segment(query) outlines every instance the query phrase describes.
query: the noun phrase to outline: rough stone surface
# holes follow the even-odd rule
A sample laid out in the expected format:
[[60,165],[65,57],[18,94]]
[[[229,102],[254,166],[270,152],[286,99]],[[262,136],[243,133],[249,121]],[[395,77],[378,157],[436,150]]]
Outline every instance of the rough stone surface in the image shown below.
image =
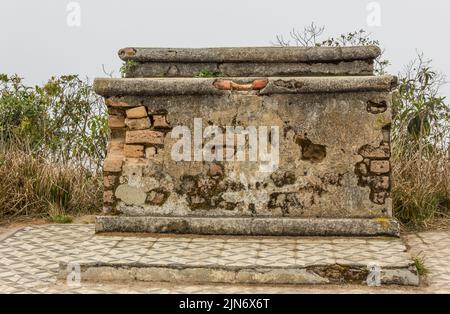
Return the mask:
[[139,205],[139,204],[143,205],[145,201],[147,196],[146,196],[145,192],[138,188],[127,185],[119,185],[116,190],[115,192],[115,196],[119,199],[126,204],[134,204]]
[[373,60],[381,54],[380,48],[373,46],[360,46],[358,47],[254,47],[226,48],[134,48],[130,47],[119,50],[119,56],[123,61],[131,60],[139,62],[211,62],[297,62],[364,60]]
[[[245,127],[252,125],[278,126],[280,133],[280,159],[278,169],[273,173],[259,173],[259,164],[247,160],[243,162],[223,162],[213,163],[177,162],[172,159],[171,148],[175,141],[171,136],[171,132],[158,132],[154,130],[128,131],[124,140],[129,144],[151,145],[156,144],[161,146],[142,161],[138,172],[132,176],[122,173],[121,180],[126,183],[131,179],[139,186],[145,186],[150,177],[157,182],[152,189],[167,195],[163,204],[156,206],[147,203],[139,206],[125,205],[118,201],[116,208],[122,215],[133,215],[211,216],[310,217],[347,218],[390,217],[391,210],[389,194],[376,198],[374,193],[389,192],[389,186],[386,181],[380,181],[377,169],[369,169],[371,162],[380,161],[384,163],[388,160],[366,159],[360,154],[360,148],[366,146],[379,147],[384,138],[384,131],[391,121],[390,110],[376,115],[366,111],[366,102],[372,99],[384,100],[390,105],[391,95],[383,92],[360,92],[362,93],[279,95],[266,96],[233,94],[219,97],[197,96],[120,97],[121,101],[147,107],[150,115],[165,110],[172,126],[186,126],[192,131],[194,117],[203,118],[203,128],[209,123],[221,126],[236,124]],[[211,164],[222,169],[211,174]],[[389,168],[380,175],[388,177]]]
[[126,78],[165,77],[194,77],[199,75],[203,71],[207,71],[218,77],[240,77],[263,76],[311,76],[330,75],[334,76],[341,75],[371,75],[373,72],[373,62],[370,60],[357,60],[353,61],[343,61],[335,63],[318,62],[314,63],[273,63],[267,62],[263,63],[239,62],[216,63],[218,62],[204,63],[158,62],[153,62],[141,63],[129,69],[126,74]]

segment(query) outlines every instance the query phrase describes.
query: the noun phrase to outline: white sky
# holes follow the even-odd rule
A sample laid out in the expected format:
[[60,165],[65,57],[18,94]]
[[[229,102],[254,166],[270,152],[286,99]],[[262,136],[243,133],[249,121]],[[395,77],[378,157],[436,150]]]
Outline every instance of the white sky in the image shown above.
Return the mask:
[[[257,46],[269,46],[277,34],[288,34],[293,27],[300,29],[313,21],[317,24],[326,26],[326,33],[331,36],[363,28],[372,33],[386,50],[386,56],[392,63],[388,70],[395,75],[413,57],[418,49],[431,59],[436,68],[450,77],[450,65],[448,33],[450,29],[450,0],[379,0],[381,11],[381,26],[368,26],[366,20],[369,13],[366,7],[370,0],[276,0],[230,0],[224,1],[202,0],[155,0],[151,1],[137,0],[78,0],[81,10],[81,27],[69,27],[66,21],[68,0],[0,0],[0,26],[2,38],[0,48],[0,73],[16,73],[26,78],[28,83],[35,84],[45,82],[51,75],[76,74],[90,77],[103,76],[102,63],[109,70],[115,70],[115,76],[119,75],[120,60],[117,56],[117,49],[128,46],[167,47]],[[447,85],[443,90],[444,94],[450,96],[450,89]]]

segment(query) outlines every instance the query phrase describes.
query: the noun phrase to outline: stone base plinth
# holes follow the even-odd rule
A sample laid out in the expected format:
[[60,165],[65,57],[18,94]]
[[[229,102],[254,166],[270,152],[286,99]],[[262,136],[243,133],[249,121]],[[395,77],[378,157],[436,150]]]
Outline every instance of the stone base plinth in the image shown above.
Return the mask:
[[358,219],[345,218],[339,219],[307,218],[267,218],[223,217],[165,217],[149,216],[137,217],[115,216],[97,216],[96,221],[96,233],[126,232],[149,233],[165,233],[219,235],[236,235],[295,236],[399,236],[400,230],[398,222],[392,218]]
[[[122,236],[98,236],[91,240],[97,243],[107,243],[107,249],[95,256],[76,259],[66,259],[60,263],[59,280],[65,280],[75,265],[80,269],[80,279],[85,282],[162,282],[196,284],[216,283],[235,284],[350,284],[367,285],[367,278],[380,285],[419,285],[419,279],[413,262],[401,240],[397,238],[376,238],[302,237],[200,236],[163,235],[159,234],[140,236]],[[89,256],[81,252],[79,256]]]

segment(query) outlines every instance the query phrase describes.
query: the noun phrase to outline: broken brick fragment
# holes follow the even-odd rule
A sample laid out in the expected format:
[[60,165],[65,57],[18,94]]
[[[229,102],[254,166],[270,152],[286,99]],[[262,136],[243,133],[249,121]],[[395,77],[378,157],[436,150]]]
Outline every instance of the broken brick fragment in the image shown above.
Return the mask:
[[218,89],[223,90],[231,90],[231,84],[232,82],[228,80],[216,80],[213,85]]
[[167,119],[165,115],[153,115],[153,126],[156,128],[170,128],[170,124],[167,121]]
[[233,82],[231,82],[231,89],[233,90],[244,91],[248,91],[252,89],[252,83],[245,84],[241,84]]
[[255,90],[260,90],[266,87],[268,83],[268,80],[260,79],[256,80],[254,80],[252,84],[252,89]]

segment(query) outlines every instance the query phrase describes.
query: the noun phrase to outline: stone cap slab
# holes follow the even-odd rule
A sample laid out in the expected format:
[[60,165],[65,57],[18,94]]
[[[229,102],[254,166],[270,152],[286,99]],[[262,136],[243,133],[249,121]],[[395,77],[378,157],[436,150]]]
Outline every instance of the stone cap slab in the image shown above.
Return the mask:
[[134,61],[143,63],[148,62],[186,62],[190,63],[199,62],[276,62],[284,63],[289,62],[333,62],[357,60],[372,60],[378,57],[381,53],[380,47],[374,46],[353,46],[351,47],[241,47],[237,48],[233,47],[213,48],[145,48],[131,47],[120,49],[118,53],[120,58],[125,61]]
[[106,78],[97,78],[94,82],[94,89],[97,94],[107,97],[111,96],[140,95],[156,96],[157,95],[225,95],[234,91],[246,91],[258,93],[262,95],[273,94],[329,93],[350,92],[367,92],[372,91],[387,92],[391,91],[396,87],[397,81],[396,76],[386,75],[380,76],[351,76],[329,77],[277,77],[261,78],[249,77],[227,78],[128,78],[124,79]]

